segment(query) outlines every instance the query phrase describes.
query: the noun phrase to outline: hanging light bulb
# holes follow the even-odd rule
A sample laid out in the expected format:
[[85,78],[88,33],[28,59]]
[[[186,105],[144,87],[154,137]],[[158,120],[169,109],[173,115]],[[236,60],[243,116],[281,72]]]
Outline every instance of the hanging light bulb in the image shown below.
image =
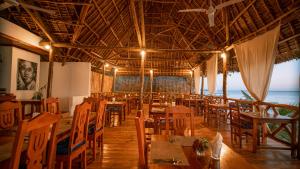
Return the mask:
[[140,56],[144,58],[146,54],[145,50],[142,49],[140,53],[142,55]]
[[226,57],[226,53],[224,52],[222,52],[221,55],[222,58],[225,58]]
[[105,67],[108,67],[110,65],[107,63],[106,62]]
[[153,74],[153,70],[151,68],[150,70],[150,74]]
[[48,50],[52,47],[48,44],[43,47]]

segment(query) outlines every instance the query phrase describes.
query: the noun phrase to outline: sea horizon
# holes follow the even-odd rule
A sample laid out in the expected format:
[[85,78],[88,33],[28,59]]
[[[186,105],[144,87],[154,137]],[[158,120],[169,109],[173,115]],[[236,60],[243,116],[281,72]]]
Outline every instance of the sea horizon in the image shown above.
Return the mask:
[[[274,90],[270,90],[268,93],[267,97],[265,99],[266,102],[278,103],[285,104],[295,105],[299,105],[300,91],[288,91],[278,90],[280,91]],[[249,94],[250,93],[246,90],[228,90],[227,92],[229,98],[244,99],[246,99],[244,95],[243,95],[241,91],[244,91]],[[223,94],[222,90],[217,90],[215,94],[216,95],[221,95]],[[205,94],[209,93],[207,92],[209,91],[205,90]]]

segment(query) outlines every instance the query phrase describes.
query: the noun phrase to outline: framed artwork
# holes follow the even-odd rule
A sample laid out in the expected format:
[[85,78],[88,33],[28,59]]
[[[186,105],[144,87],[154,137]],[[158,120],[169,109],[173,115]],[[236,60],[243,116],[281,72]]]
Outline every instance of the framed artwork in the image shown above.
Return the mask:
[[34,62],[28,61],[22,59],[18,59],[17,68],[17,90],[35,90],[36,88],[37,68],[38,64]]

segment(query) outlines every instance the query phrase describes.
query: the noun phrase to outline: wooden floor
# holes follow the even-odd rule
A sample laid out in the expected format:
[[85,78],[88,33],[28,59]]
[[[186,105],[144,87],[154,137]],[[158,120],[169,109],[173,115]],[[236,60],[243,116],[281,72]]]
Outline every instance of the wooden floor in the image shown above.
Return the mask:
[[[126,122],[123,122],[121,126],[113,127],[109,127],[105,128],[104,141],[104,147],[101,153],[97,153],[97,159],[89,162],[88,169],[137,169],[138,163],[138,149],[135,129],[134,120],[135,115],[135,111],[134,111],[127,117]],[[290,158],[290,151],[282,150],[260,150],[256,153],[251,153],[251,141],[247,144],[243,143],[243,149],[236,148],[239,146],[232,146],[230,142],[230,135],[229,131],[228,126],[222,128],[221,132],[224,138],[224,142],[229,146],[239,153],[249,162],[254,166],[258,168],[267,169],[300,169],[300,160],[294,160]],[[203,126],[201,118],[196,118],[196,136]],[[91,153],[90,151],[88,157],[91,158]],[[214,131],[217,129],[210,128]],[[144,107],[147,109],[147,106]]]

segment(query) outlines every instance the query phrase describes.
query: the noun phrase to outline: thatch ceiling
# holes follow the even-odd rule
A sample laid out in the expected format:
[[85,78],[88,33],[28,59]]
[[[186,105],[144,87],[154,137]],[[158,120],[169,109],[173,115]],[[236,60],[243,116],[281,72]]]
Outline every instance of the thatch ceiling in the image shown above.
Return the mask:
[[[79,1],[73,0],[26,0],[25,3],[56,11],[54,15],[27,9],[20,6],[12,6],[0,12],[0,16],[42,37],[47,41],[72,45],[72,48],[59,48],[56,53],[55,60],[63,62],[70,61],[90,61],[95,69],[100,69],[104,61],[127,70],[138,70],[140,66],[140,58],[139,53],[131,50],[123,50],[129,47],[139,47],[130,7],[130,0],[83,0]],[[222,50],[226,46],[225,17],[226,11],[218,10],[215,15],[215,27],[209,27],[207,15],[203,13],[178,13],[179,9],[200,8],[209,8],[209,0],[143,0],[145,26],[146,48],[157,49],[165,49],[159,52],[147,53],[145,68],[153,68],[162,71],[184,71],[199,65],[211,55],[199,51]],[[241,42],[263,33],[281,23],[280,39],[278,47],[279,53],[276,62],[278,63],[299,57],[300,27],[300,16],[299,1],[295,0],[245,0],[227,8],[229,31],[229,44]],[[234,58],[229,62],[231,71],[237,69]],[[139,20],[138,0],[135,0],[136,12]],[[225,0],[212,0],[213,4],[216,5]],[[194,50],[198,52],[192,52],[187,50]],[[170,49],[175,51],[166,51]],[[44,27],[43,31],[40,26]]]

